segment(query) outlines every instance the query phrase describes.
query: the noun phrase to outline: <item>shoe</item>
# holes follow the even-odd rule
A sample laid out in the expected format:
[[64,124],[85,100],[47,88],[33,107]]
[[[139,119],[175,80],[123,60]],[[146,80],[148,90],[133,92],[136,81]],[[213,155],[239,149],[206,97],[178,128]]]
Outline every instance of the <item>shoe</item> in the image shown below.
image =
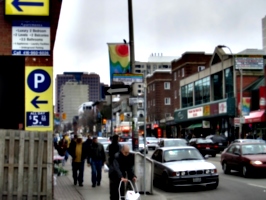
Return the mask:
[[78,184],[80,185],[78,186],[83,187],[83,184],[81,183]]
[[100,186],[100,182],[99,183],[98,181],[97,186]]
[[77,185],[77,181],[74,181],[74,185]]
[[93,184],[92,187],[96,187],[96,184]]

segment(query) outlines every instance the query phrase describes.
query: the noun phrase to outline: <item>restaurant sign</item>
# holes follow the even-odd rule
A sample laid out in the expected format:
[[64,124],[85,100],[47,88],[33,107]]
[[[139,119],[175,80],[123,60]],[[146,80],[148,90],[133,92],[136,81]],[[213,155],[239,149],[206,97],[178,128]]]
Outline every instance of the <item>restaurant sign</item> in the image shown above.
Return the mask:
[[203,107],[197,107],[199,108],[195,108],[187,110],[187,117],[190,118],[202,117],[203,115]]

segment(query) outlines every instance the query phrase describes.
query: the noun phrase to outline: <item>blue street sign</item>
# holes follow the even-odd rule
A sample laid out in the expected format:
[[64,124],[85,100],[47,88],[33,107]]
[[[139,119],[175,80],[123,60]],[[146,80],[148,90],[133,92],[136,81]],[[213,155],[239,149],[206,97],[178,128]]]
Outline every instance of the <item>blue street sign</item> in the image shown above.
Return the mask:
[[27,81],[29,88],[33,91],[39,93],[41,93],[45,91],[50,87],[51,81],[50,75],[44,70],[40,69],[39,69],[32,71],[29,75]]
[[49,116],[49,112],[26,112],[27,121],[26,119],[27,124],[26,125],[27,127],[32,126],[49,126],[49,122],[50,120]]

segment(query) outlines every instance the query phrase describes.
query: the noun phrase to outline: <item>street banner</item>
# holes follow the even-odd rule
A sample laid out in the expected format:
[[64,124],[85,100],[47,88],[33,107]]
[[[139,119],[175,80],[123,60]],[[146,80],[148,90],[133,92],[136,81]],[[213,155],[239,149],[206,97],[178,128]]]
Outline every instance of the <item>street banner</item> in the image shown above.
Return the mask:
[[261,110],[266,109],[266,86],[261,86],[259,89],[259,95],[260,99],[259,102],[260,108]]
[[129,44],[119,43],[108,43],[109,56],[110,70],[110,82],[114,81],[113,80],[113,74],[124,74],[129,73],[131,72],[130,65]]
[[248,116],[250,112],[250,108],[251,98],[249,97],[243,97],[242,100],[242,115],[244,116]]

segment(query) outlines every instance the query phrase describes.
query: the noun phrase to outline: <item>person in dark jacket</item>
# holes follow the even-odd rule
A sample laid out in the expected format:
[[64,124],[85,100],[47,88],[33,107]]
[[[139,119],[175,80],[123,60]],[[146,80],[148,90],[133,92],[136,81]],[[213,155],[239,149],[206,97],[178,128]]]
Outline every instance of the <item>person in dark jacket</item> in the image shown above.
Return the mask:
[[[128,145],[123,145],[122,150],[115,154],[114,159],[112,163],[109,168],[109,172],[110,186],[109,184],[110,190],[110,200],[115,200],[119,199],[119,195],[118,190],[120,182],[120,181],[125,182],[129,181],[127,180],[133,180],[131,181],[135,182],[137,178],[135,174],[133,169],[134,165],[134,154],[130,153],[130,149]],[[120,190],[121,197],[122,196],[124,196],[124,185],[121,185]]]
[[77,181],[81,187],[83,186],[84,172],[84,167],[85,159],[87,158],[88,154],[88,147],[86,142],[83,142],[83,138],[81,134],[78,134],[76,140],[73,139],[70,144],[68,151],[72,158],[72,172],[74,183],[74,185],[77,185]]
[[106,160],[104,148],[102,144],[98,142],[97,136],[94,136],[90,147],[88,159],[88,165],[91,165],[91,175],[92,187],[95,187],[97,182],[98,187],[100,184],[102,176],[102,168],[104,165]]
[[112,138],[112,143],[108,145],[107,149],[108,151],[109,158],[108,159],[108,164],[109,166],[113,164],[112,163],[114,159],[115,154],[120,151],[122,146],[119,143],[119,137],[118,135],[114,135]]

